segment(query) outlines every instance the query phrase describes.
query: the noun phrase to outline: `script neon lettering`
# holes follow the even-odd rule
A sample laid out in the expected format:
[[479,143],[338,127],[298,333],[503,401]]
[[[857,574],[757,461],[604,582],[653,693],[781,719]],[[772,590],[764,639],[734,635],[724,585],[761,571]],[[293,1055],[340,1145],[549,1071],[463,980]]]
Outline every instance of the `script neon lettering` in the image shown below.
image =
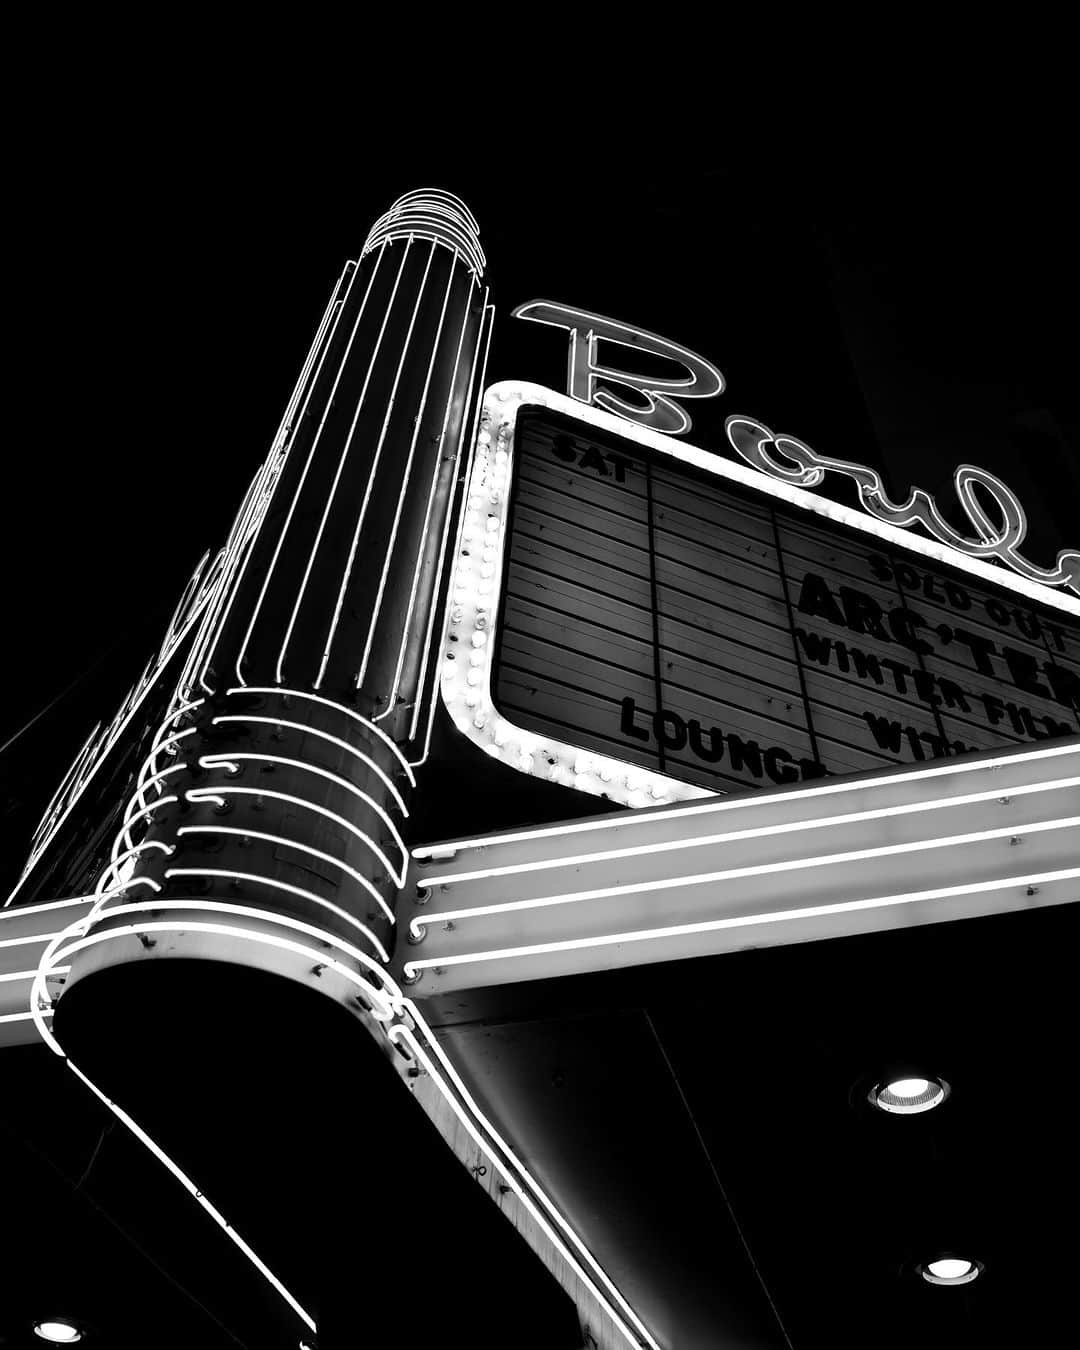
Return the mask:
[[[726,436],[735,452],[754,468],[801,488],[818,487],[829,472],[845,475],[856,484],[862,508],[881,521],[902,528],[922,527],[939,542],[975,558],[995,558],[1031,582],[1053,587],[1065,587],[1080,594],[1080,551],[1062,549],[1053,568],[1038,567],[1018,552],[1028,529],[1022,505],[1008,486],[994,474],[971,465],[960,465],[953,476],[957,497],[974,530],[974,538],[957,532],[941,515],[932,496],[916,487],[901,505],[890,500],[880,476],[873,468],[818,453],[797,437],[776,433],[752,417],[737,415],[726,418]],[[668,435],[683,435],[691,426],[690,418],[675,400],[718,396],[726,383],[720,371],[702,356],[643,329],[555,302],[536,300],[515,308],[513,316],[569,331],[568,392],[573,398]],[[627,349],[677,362],[689,373],[686,379],[663,378],[599,364],[597,343],[601,340]],[[629,404],[604,387],[605,382],[631,389],[645,400],[645,407]],[[979,490],[994,504],[991,511],[979,495]]]

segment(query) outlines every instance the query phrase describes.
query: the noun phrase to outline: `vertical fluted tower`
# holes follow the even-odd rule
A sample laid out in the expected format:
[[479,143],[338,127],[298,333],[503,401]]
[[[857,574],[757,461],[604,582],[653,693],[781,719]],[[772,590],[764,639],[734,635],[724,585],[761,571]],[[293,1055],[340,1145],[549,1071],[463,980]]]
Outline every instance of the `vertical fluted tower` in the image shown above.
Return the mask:
[[387,1020],[393,997],[382,968],[392,944],[395,895],[405,879],[409,800],[429,742],[438,680],[437,652],[461,457],[474,429],[490,326],[476,221],[459,199],[433,189],[404,195],[372,228],[358,262],[347,266],[334,292],[271,452],[245,501],[175,697],[143,769],[99,886],[98,912],[74,954],[68,988],[104,966],[176,955],[255,965],[320,988]]

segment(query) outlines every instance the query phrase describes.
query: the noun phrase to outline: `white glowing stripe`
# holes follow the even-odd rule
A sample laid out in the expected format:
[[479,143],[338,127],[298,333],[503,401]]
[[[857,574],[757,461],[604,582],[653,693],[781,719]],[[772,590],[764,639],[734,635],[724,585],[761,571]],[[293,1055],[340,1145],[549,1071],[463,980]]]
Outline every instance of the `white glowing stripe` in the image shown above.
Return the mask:
[[[261,526],[271,492],[266,490],[271,478],[275,484],[288,455],[286,448],[292,435],[294,414],[305,390],[310,398],[329,348],[329,337],[324,347],[323,340],[329,329],[336,328],[336,319],[342,310],[343,301],[338,298],[343,282],[351,272],[347,265],[335,284],[292,394],[270,445],[270,452],[251,485],[251,500],[234,556],[229,562],[229,574],[234,571],[243,547],[251,541]],[[201,644],[208,656],[200,675],[202,687],[207,687],[204,677],[239,590],[240,578],[236,579],[235,585],[228,586],[223,577],[212,613],[208,615]],[[319,367],[309,386],[308,381],[316,356],[320,356]],[[197,667],[202,655],[201,650],[189,665],[190,671]],[[258,523],[248,533],[248,523],[258,516]],[[224,610],[219,614],[215,613],[220,601],[224,601]],[[249,551],[243,561],[242,568],[247,566]]]
[[[43,1041],[71,1070],[167,1169],[210,1216],[309,1328],[313,1333],[317,1330],[315,1321],[254,1251],[186,1174],[122,1108],[108,1097],[69,1058],[45,1023],[45,1018],[51,1015],[51,1008],[41,1006],[47,997],[43,984],[48,975],[39,966],[32,991],[30,1014]],[[51,950],[43,960],[52,958]],[[65,935],[59,934],[58,942]]]
[[[438,357],[447,308],[454,282],[458,259],[456,253],[451,264],[439,318],[431,348],[431,353],[417,412],[414,419],[414,429],[406,462],[382,571],[356,683],[359,689],[366,672],[385,588],[391,565],[402,514],[409,487],[416,449],[436,361]],[[417,543],[418,557],[422,557],[426,540],[426,532],[422,532]],[[437,473],[441,457],[441,445],[434,453],[435,469]],[[394,699],[390,696],[387,714],[394,709]],[[403,630],[403,642],[408,629],[407,623]],[[328,649],[324,654],[324,666],[328,655]],[[324,667],[320,668],[320,678]]]
[[188,789],[185,795],[189,801],[220,800],[218,794],[254,796],[283,801],[313,812],[331,820],[365,844],[383,864],[390,878],[399,889],[404,885],[404,862],[402,873],[398,874],[378,844],[368,835],[341,816],[321,806],[292,795],[270,790],[219,785],[214,790],[199,788]]
[[[114,1102],[65,1055],[63,1060],[75,1075],[132,1133],[182,1185],[294,1312],[313,1334],[317,1331],[316,1322],[274,1273],[182,1170],[124,1110]],[[45,1010],[40,1013],[41,1017],[51,1016],[51,1011]],[[38,1023],[39,1032],[43,1029]]]
[[[390,958],[388,952],[375,933],[365,924],[339,906],[306,890],[278,880],[256,874],[223,869],[203,868],[168,868],[165,873],[166,879],[185,876],[215,877],[249,882],[286,892],[325,909],[362,933],[372,944],[383,961],[388,962]],[[112,912],[107,906],[98,911],[104,913]],[[229,909],[240,909],[229,905]]]
[[0,939],[0,948],[39,944],[48,942],[54,934],[53,932],[47,933],[8,939]]
[[227,690],[228,694],[270,694],[298,698],[321,704],[347,716],[374,733],[393,754],[401,766],[411,786],[415,786],[415,776],[410,765],[395,742],[380,728],[361,714],[327,697],[282,686],[247,686],[243,688],[234,688]]
[[463,1081],[414,1001],[405,998],[404,1009],[413,1018],[434,1051],[461,1099],[486,1133],[489,1141],[484,1151],[491,1157],[490,1141],[495,1144],[533,1192],[610,1293],[647,1339],[648,1333],[626,1300],[542,1188],[481,1109]]
[[198,684],[208,695],[214,691],[206,679],[223,624],[222,611],[227,613],[239,588],[233,581],[237,571],[245,566],[255,536],[261,527],[272,492],[284,463],[285,453],[272,448],[267,460],[261,465],[242,503],[234,529],[222,554],[222,561],[213,599],[178,686],[178,693],[186,694],[194,681],[194,672],[198,670]]
[[[385,440],[396,399],[400,379],[405,366],[418,314],[422,304],[435,251],[433,243],[423,274],[403,343],[380,432],[374,453],[362,503],[357,517],[349,552],[338,593],[314,687],[319,689],[329,661],[329,655],[340,618],[358,547],[361,532],[378,472]],[[379,337],[380,343],[394,305],[397,286],[390,300]],[[351,442],[359,412],[359,406],[346,443],[346,453]],[[411,239],[407,244],[402,260],[403,268],[411,246]]]
[[1080,868],[1034,874],[1021,879],[1012,877],[991,881],[860,900],[789,909],[770,913],[735,916],[722,919],[503,949],[494,951],[442,956],[428,960],[407,961],[403,967],[406,977],[413,977],[423,968],[510,959],[626,943],[690,935],[728,929],[847,913],[971,894],[976,895],[1013,888],[1025,890],[1031,886],[1080,878]]
[[[411,851],[414,858],[434,857],[448,848],[458,851],[563,836],[567,834],[612,828],[641,827],[648,823],[661,822],[719,811],[723,812],[892,785],[900,785],[930,777],[1003,768],[1015,763],[1023,763],[1069,755],[1080,756],[1080,742],[1073,741],[1032,751],[968,761],[947,761],[936,766],[869,778],[850,778],[833,782],[826,780],[813,787],[774,793],[757,793],[682,806],[653,810],[639,815],[630,823],[623,812],[547,827],[421,846]],[[1069,778],[1042,785],[1007,789],[1009,794],[1046,788],[1075,786],[1080,779]],[[985,794],[977,794],[969,798],[953,800],[982,800]],[[948,806],[951,799],[940,798],[937,805]]]
[[[36,970],[11,972],[0,974],[0,982],[17,982],[34,979],[37,973]],[[49,972],[49,976],[69,973],[70,966],[56,967]]]
[[267,458],[259,468],[244,500],[235,527],[236,539],[227,544],[214,596],[179,683],[177,692],[182,696],[191,691],[197,669],[199,686],[208,694],[212,692],[206,678],[218,640],[239,589],[238,569],[241,576],[250,556],[254,540],[262,526],[268,505],[288,453],[273,446]]
[[[662,1349],[623,1298],[615,1291],[618,1302],[627,1311],[629,1318],[637,1329],[635,1333],[574,1256],[555,1229],[525,1191],[518,1179],[495,1153],[448,1087],[434,1062],[408,1027],[401,1023],[388,1028],[387,1035],[392,1042],[405,1041],[411,1054],[423,1067],[474,1143],[487,1157],[537,1225],[613,1323],[628,1345],[637,1350],[644,1344],[655,1350]],[[605,1283],[614,1291],[612,1283],[604,1276]],[[561,1226],[568,1232],[568,1227],[563,1220]],[[593,1269],[600,1269],[593,1260]]]
[[[1000,799],[1002,788],[981,792],[912,803],[906,803],[833,816],[786,822],[694,838],[660,842],[576,855],[568,855],[458,873],[436,873],[424,876],[421,883],[427,886],[476,881],[501,876],[615,860],[622,858],[674,851],[844,825],[994,801]],[[1080,777],[1007,788],[1010,798],[1080,786]]]
[[[330,931],[291,917],[257,907],[209,900],[180,899],[103,907],[94,916],[94,921],[105,919],[112,920],[121,915],[152,914],[168,910],[219,914],[259,919],[315,939],[330,946],[358,962],[377,976],[386,988],[377,988],[353,971],[350,975],[351,982],[364,989],[374,1004],[382,1007],[387,1017],[392,1015],[394,1001],[400,1001],[401,991],[386,971],[367,954]],[[200,925],[166,924],[167,931],[203,931]],[[67,960],[79,947],[79,943],[57,950],[56,959]],[[317,958],[317,963],[347,971],[348,967],[327,959],[325,954]],[[235,929],[233,935],[252,936],[249,929]],[[92,936],[79,941],[92,946]],[[312,952],[316,949],[302,948],[303,953]],[[128,925],[123,925],[121,931],[126,931]],[[109,932],[114,932],[110,922]],[[292,950],[287,944],[283,949]]]
[[288,402],[278,429],[272,442],[272,446],[283,445],[292,431],[292,419],[307,384],[308,375],[322,347],[323,338],[336,311],[340,310],[342,300],[338,298],[344,282],[356,268],[357,264],[351,262],[346,264],[333,288],[331,295],[302,368],[299,377]]
[[[363,406],[382,340],[408,255],[408,246],[403,256],[361,390],[355,406],[352,421],[344,442],[338,464],[324,507],[322,515],[282,642],[275,669],[275,677],[280,683],[285,656],[337,491],[339,483],[351,446],[352,438]],[[336,397],[338,388],[350,356],[383,255],[380,251],[347,343],[346,348],[324,408],[294,502],[298,499]]]
[[[415,917],[409,925],[413,937],[420,937],[425,929],[439,922],[539,908],[548,908],[577,902],[685,888],[718,882],[920,852],[1014,837],[1018,827],[1007,826],[997,829],[829,854],[721,870],[699,874],[664,878],[645,882],[635,882],[503,903],[428,913]],[[1080,824],[1080,816],[1025,824],[1022,828],[1024,836],[1060,829],[1074,828]]]
[[[33,1020],[33,1014],[27,1010],[27,1012],[4,1014],[0,1015],[0,1024],[12,1023]],[[42,1014],[45,1016],[52,1016],[52,1011],[50,1009]]]
[[[439,435],[439,452],[435,456],[418,550],[410,590],[409,598],[387,710],[375,720],[388,716],[397,705],[401,678],[408,643],[412,628],[412,618],[425,556],[431,516],[442,465],[442,449],[445,443],[447,427],[454,402],[454,395],[464,342],[471,315],[471,303],[477,284],[475,278],[471,282],[469,295],[463,306],[463,319],[455,352],[455,360],[449,384],[449,390]],[[449,485],[443,531],[447,531],[456,493],[455,476],[461,438],[448,479]],[[432,606],[437,604],[437,588],[432,597]],[[419,687],[416,692],[416,701],[421,697]]]
[[256,762],[278,764],[312,773],[350,792],[376,813],[388,828],[401,853],[403,874],[408,862],[408,850],[392,819],[385,809],[369,795],[346,779],[325,769],[296,759],[270,754],[256,752],[230,753],[199,756],[199,766],[206,768],[233,767],[233,762]]
[[317,858],[340,869],[370,894],[372,898],[379,906],[390,923],[395,923],[395,917],[392,909],[370,881],[344,861],[308,845],[277,835],[236,827],[212,826],[180,826],[177,835],[192,834],[224,834],[257,839],[283,847],[291,848]]
[[367,754],[340,738],[312,726],[278,718],[252,715],[227,715],[213,718],[212,725],[237,722],[262,724],[293,729],[326,741],[354,755],[375,772],[392,795],[403,816],[408,817],[409,811],[400,793],[384,770]]
[[[457,484],[451,490],[441,545],[431,608],[424,645],[422,662],[417,685],[417,699],[409,740],[415,740],[424,700],[424,687],[432,646],[432,638],[436,616],[441,618],[439,650],[441,655],[453,599],[453,577],[440,615],[437,602],[446,558],[450,524],[453,519]],[[494,326],[494,306],[487,304],[488,291],[485,290],[483,318],[473,359],[467,396],[462,412],[462,429],[455,458],[455,465],[459,460],[467,410],[473,398],[474,383],[479,370],[479,383],[482,387],[486,372]],[[476,399],[472,426],[469,431],[469,454],[463,486],[454,554],[456,558],[463,527],[482,400]],[[438,694],[439,677],[436,673],[428,706],[428,717],[423,751],[415,766],[425,763],[429,754]],[[477,363],[479,349],[482,339],[484,344],[484,354],[479,369]]]
[[94,901],[95,897],[91,895],[63,899],[31,906],[18,906],[0,915],[0,922],[29,914],[49,912],[62,908],[81,904],[90,905]]
[[[269,564],[244,637],[237,654],[235,669],[238,682],[243,685],[242,664],[264,599],[274,573],[314,456],[315,447],[329,411],[330,399],[328,399],[319,427],[311,447]],[[361,271],[358,266],[353,272],[346,294],[342,299],[342,307],[346,304]],[[318,382],[318,376],[312,381],[305,401],[304,416]],[[365,294],[365,303],[381,261],[380,253],[368,282],[368,290]],[[234,594],[239,588],[248,564],[254,552],[253,548],[249,553],[240,576],[235,584]],[[345,361],[339,366],[333,387],[336,389]],[[325,347],[322,360],[327,356],[331,345],[329,341]],[[320,376],[322,364],[320,360]]]

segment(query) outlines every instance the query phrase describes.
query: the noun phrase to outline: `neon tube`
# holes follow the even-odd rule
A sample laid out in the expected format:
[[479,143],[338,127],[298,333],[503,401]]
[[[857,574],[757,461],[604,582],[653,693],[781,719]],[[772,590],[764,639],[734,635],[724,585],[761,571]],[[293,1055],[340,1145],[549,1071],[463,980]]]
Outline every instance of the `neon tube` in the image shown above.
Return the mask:
[[283,765],[312,773],[350,792],[372,809],[386,825],[401,853],[403,869],[407,864],[408,850],[392,819],[383,807],[367,794],[348,780],[321,767],[287,757],[257,752],[230,752],[200,756],[199,761],[200,766],[209,769],[224,767],[233,769],[236,762],[262,762]]
[[424,968],[509,959],[655,939],[682,936],[802,918],[812,918],[990,891],[1025,887],[1080,877],[1080,868],[1038,874],[1024,878],[1012,877],[969,885],[940,888],[918,892],[743,916],[644,930],[510,948],[495,951],[443,956],[427,960],[406,961],[403,968],[406,977],[414,977]]
[[[314,688],[320,688],[344,603],[345,595],[353,569],[360,536],[378,471],[386,435],[393,409],[400,379],[411,343],[417,316],[421,305],[436,247],[433,242],[402,347],[377,444],[375,449],[364,495],[354,530],[348,556],[326,640],[318,674],[314,682]],[[380,341],[393,308],[394,298],[392,295],[380,334]],[[406,245],[406,257],[412,242],[411,235]],[[355,425],[355,420],[349,435],[350,443]],[[361,683],[357,679],[356,688]]]
[[[339,906],[309,891],[275,879],[254,874],[224,869],[190,868],[168,868],[165,873],[166,879],[184,876],[216,877],[249,882],[289,893],[327,910],[362,933],[370,942],[383,962],[388,963],[390,959],[389,954],[375,933],[364,923]],[[98,913],[112,912],[105,906]]]
[[180,826],[177,835],[194,834],[222,834],[246,837],[272,843],[278,846],[288,847],[315,857],[342,870],[354,881],[367,891],[382,910],[385,916],[392,925],[395,921],[394,912],[382,896],[368,879],[342,860],[308,845],[277,835],[244,828],[220,826]]
[[[946,762],[937,766],[872,778],[820,783],[818,786],[779,793],[762,793],[652,810],[629,821],[625,815],[609,815],[555,826],[439,843],[416,848],[411,852],[414,858],[430,857],[450,847],[459,850],[558,837],[570,833],[626,827],[629,822],[638,827],[646,822],[665,821],[718,811],[730,811],[890,785],[901,785],[909,782],[943,775],[1004,768],[1014,763],[1023,763],[1069,755],[1080,756],[1080,742],[1073,742],[1003,757],[963,762]],[[1074,786],[1080,779],[1064,779],[1046,786]],[[1011,787],[988,795],[995,796],[1004,791],[1013,796],[1022,789]]]
[[[274,677],[280,682],[282,678],[282,668],[289,643],[336,494],[341,475],[351,447],[353,433],[366,397],[367,391],[386,327],[386,322],[403,273],[409,250],[407,245],[398,270],[387,312],[371,355],[365,380],[355,407],[352,422],[344,443],[338,465],[323,511],[277,659]],[[298,500],[331,410],[372,290],[384,254],[380,251],[347,343],[342,359],[324,409],[294,501]]]
[[224,723],[255,723],[288,728],[329,742],[357,757],[371,769],[381,780],[393,797],[403,816],[408,817],[409,811],[402,796],[390,778],[380,766],[365,753],[339,737],[308,725],[278,718],[249,715],[229,715],[212,718],[212,725],[218,725]]
[[[905,803],[864,811],[756,827],[685,840],[665,841],[652,844],[533,861],[459,873],[434,873],[423,878],[425,886],[444,885],[598,862],[724,843],[733,843],[753,839],[908,815],[999,800],[1002,789],[914,803]],[[1015,797],[1080,786],[1080,777],[1008,788],[1008,796]]]
[[320,704],[349,717],[372,732],[392,751],[411,785],[415,786],[415,776],[410,765],[395,742],[380,728],[358,712],[324,696],[284,686],[263,686],[259,685],[228,689],[227,694],[268,694],[298,698]]
[[[451,266],[419,405],[419,409],[414,418],[414,427],[379,584],[356,683],[359,688],[365,675],[391,564],[404,504],[407,496],[420,428],[427,403],[431,380],[439,350],[447,307],[453,286],[458,258],[456,254]],[[427,534],[421,534],[417,552],[422,557]],[[319,674],[320,680],[329,654],[329,646],[324,654]],[[389,704],[391,709],[394,703],[391,697]],[[440,457],[436,457],[437,471]]]
[[[408,928],[415,938],[421,937],[425,929],[439,922],[539,908],[547,908],[577,902],[678,889],[736,879],[900,855],[994,840],[1015,837],[1018,826],[1006,826],[998,829],[851,851],[741,867],[694,875],[671,877],[644,882],[635,882],[504,903],[425,913],[412,919]],[[1023,825],[1024,835],[1080,826],[1080,815]]]

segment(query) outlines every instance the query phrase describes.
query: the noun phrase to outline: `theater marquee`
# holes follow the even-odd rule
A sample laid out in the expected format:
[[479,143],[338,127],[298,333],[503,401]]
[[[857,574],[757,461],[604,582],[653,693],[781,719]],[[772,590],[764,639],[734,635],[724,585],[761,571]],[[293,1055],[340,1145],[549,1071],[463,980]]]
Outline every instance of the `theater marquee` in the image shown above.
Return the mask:
[[1080,703],[1080,604],[1076,598],[716,455],[533,385],[503,384],[489,391],[469,477],[467,505],[457,546],[443,673],[443,696],[460,730],[513,768],[634,806],[803,781],[1077,734]]

